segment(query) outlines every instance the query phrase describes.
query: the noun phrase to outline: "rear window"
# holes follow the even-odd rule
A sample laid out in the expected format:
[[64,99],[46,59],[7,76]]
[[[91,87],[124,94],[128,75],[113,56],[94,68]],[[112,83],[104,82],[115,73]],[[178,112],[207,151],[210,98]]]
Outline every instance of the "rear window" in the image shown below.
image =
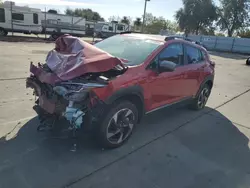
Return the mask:
[[103,50],[116,57],[127,60],[127,65],[133,66],[142,64],[149,55],[161,45],[163,44],[163,43],[143,38],[137,38],[128,36],[120,35],[116,35],[114,36],[106,39],[95,44],[95,46]]
[[5,9],[1,8],[0,9],[0,22],[5,22]]
[[18,20],[23,21],[24,19],[24,14],[16,13],[12,13],[12,19],[14,20]]
[[198,63],[204,60],[202,53],[199,49],[188,45],[186,45],[187,60],[188,62],[186,63],[191,64],[193,64]]

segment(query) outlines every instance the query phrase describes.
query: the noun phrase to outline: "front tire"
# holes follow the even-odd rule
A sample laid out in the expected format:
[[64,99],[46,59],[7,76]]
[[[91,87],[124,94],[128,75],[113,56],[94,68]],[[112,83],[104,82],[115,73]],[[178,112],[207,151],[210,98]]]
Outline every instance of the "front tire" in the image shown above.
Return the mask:
[[135,105],[132,103],[128,101],[120,101],[114,105],[106,115],[101,123],[100,128],[99,126],[97,134],[99,143],[102,147],[111,149],[112,148],[116,148],[124,144],[129,138],[131,136],[136,124],[138,121],[138,111]]
[[211,91],[212,88],[207,84],[205,84],[201,89],[198,94],[196,98],[193,101],[190,107],[192,108],[190,109],[196,110],[200,110],[205,108],[207,102],[210,95]]
[[7,36],[8,32],[2,28],[0,28],[0,36]]

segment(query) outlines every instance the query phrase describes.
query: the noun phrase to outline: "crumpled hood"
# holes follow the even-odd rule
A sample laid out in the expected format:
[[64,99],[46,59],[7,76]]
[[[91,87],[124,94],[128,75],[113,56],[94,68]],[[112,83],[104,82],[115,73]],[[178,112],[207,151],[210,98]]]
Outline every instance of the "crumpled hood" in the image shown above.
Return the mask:
[[121,60],[98,48],[88,43],[83,41],[78,38],[68,35],[64,35],[57,39],[55,43],[55,49],[51,50],[48,54],[46,59],[46,63],[53,73],[45,72],[39,65],[38,67],[31,64],[30,70],[34,75],[38,77],[40,81],[51,84],[53,84],[59,81],[64,81],[72,79],[78,77],[87,73],[104,72],[109,70],[118,65],[124,67]]

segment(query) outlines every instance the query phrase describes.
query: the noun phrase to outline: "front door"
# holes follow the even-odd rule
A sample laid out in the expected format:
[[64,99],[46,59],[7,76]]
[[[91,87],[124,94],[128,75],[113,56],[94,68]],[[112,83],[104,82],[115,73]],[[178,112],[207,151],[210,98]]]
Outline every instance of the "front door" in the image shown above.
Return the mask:
[[205,66],[205,60],[202,55],[201,51],[197,48],[187,44],[184,45],[186,53],[185,63],[184,67],[186,68],[186,72],[184,77],[185,79],[186,84],[185,85],[185,89],[186,95],[192,96],[195,95],[199,88],[200,81],[202,69],[203,66]]
[[[179,43],[170,43],[165,49],[161,51],[151,64],[148,74],[148,79],[147,77],[148,85],[148,89],[150,90],[151,96],[151,109],[157,108],[177,101],[185,97],[183,93],[183,89],[184,69],[183,64],[184,66],[184,56],[183,45]],[[160,61],[161,61],[164,60],[170,61],[176,63],[176,70],[172,72],[165,72],[158,74],[157,70],[157,66]]]

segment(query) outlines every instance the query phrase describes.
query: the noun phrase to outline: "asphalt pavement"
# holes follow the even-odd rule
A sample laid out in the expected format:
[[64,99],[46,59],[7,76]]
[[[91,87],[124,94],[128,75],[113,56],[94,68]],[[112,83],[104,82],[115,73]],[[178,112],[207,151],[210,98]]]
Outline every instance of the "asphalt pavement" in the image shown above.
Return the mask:
[[214,87],[207,106],[203,111],[195,112],[183,107],[176,109],[166,109],[147,115],[136,129],[130,140],[123,147],[113,150],[105,150],[97,147],[91,137],[86,136],[82,138],[77,152],[70,152],[70,140],[53,138],[47,134],[35,132],[38,122],[32,109],[34,98],[31,90],[25,89],[25,79],[29,74],[29,61],[43,62],[48,51],[52,48],[54,44],[30,43],[10,43],[0,42],[0,89],[0,188],[55,188],[60,187],[85,188],[164,188],[250,188],[250,146],[249,142],[250,132],[250,67],[245,66],[245,56],[222,53],[212,53],[212,58],[216,63],[216,74]]

